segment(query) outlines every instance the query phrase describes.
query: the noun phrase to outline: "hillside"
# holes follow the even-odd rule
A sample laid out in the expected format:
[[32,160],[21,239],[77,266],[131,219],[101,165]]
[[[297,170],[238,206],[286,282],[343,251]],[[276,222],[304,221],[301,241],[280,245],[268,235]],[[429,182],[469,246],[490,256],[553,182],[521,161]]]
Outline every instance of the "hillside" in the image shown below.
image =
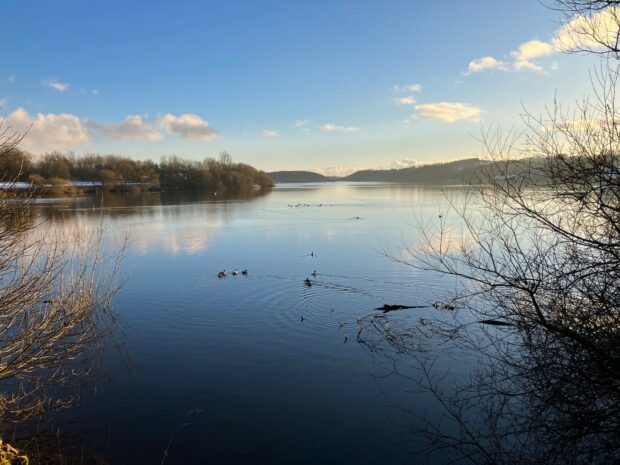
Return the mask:
[[356,172],[344,177],[327,177],[310,171],[282,171],[267,173],[277,183],[294,183],[339,181],[358,182],[384,182],[426,184],[447,183],[464,183],[475,177],[484,162],[476,158],[400,169],[384,170],[364,170]]
[[323,182],[327,182],[335,180],[334,178],[327,177],[317,173],[308,171],[278,171],[267,173],[275,183],[300,183]]

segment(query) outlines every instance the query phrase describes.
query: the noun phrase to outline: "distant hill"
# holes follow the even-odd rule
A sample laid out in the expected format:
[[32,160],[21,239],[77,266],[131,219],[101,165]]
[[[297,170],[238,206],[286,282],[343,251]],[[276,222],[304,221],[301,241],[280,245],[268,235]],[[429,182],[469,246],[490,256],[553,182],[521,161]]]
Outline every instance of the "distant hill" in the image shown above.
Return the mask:
[[479,172],[482,166],[486,163],[476,158],[399,169],[385,170],[364,170],[356,172],[344,177],[327,177],[310,171],[282,171],[267,173],[276,183],[294,183],[339,181],[360,182],[385,182],[426,184],[449,183],[465,183],[473,179]]
[[365,170],[356,172],[341,179],[342,181],[375,182],[418,183],[424,184],[429,183],[459,183],[466,182],[472,179],[479,171],[484,162],[476,158],[420,166],[400,169],[384,170]]
[[330,178],[314,172],[306,171],[277,171],[266,173],[277,183],[300,183],[323,182],[333,181],[335,178]]

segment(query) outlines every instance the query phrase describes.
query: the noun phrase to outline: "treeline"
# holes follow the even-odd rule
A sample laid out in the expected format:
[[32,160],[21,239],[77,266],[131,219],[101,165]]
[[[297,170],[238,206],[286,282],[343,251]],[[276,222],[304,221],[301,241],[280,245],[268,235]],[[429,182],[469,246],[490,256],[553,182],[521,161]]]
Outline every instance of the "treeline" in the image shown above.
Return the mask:
[[34,159],[31,155],[18,149],[14,149],[0,158],[0,176],[2,182],[30,182],[36,188],[67,186],[73,182],[94,183],[106,191],[175,190],[203,191],[233,194],[247,194],[259,189],[274,186],[273,181],[266,173],[246,164],[233,162],[232,157],[226,152],[221,153],[218,160],[210,158],[200,161],[185,160],[175,156],[165,157],[158,163],[151,160],[134,160],[127,157],[112,155],[89,154],[82,156],[53,152]]

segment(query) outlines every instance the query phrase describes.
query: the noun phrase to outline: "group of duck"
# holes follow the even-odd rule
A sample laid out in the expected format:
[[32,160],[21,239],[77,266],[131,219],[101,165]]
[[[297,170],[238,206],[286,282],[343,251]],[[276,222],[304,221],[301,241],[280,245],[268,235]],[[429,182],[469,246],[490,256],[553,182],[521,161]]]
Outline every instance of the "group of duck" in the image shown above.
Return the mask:
[[[227,276],[227,274],[228,274],[226,269],[225,269],[221,271],[220,271],[217,276],[219,278],[223,278]],[[236,269],[235,269],[230,273],[234,276],[237,276],[239,273],[240,272]],[[248,271],[249,270],[245,269],[240,273],[243,275],[248,275]]]
[[[306,278],[304,282],[307,287],[311,287],[312,285],[312,281],[308,278]],[[316,270],[311,273],[313,277],[316,277],[318,273],[317,272]]]
[[288,204],[288,207],[317,207],[330,206],[334,206],[330,204],[314,204],[298,203],[296,204]]

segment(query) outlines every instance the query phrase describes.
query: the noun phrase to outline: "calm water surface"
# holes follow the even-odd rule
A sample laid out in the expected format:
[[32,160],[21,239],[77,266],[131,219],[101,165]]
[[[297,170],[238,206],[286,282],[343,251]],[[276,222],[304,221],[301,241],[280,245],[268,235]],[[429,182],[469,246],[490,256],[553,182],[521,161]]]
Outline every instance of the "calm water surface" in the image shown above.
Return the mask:
[[[410,393],[412,385],[401,377],[388,376],[393,363],[356,343],[357,319],[377,312],[372,309],[385,303],[425,305],[434,300],[448,299],[456,284],[451,280],[411,269],[385,257],[384,252],[394,252],[417,240],[416,224],[435,219],[447,206],[441,189],[379,184],[281,185],[268,194],[249,200],[220,200],[210,197],[168,197],[159,194],[107,198],[104,205],[112,231],[132,228],[134,238],[123,266],[124,286],[114,301],[122,323],[124,351],[107,350],[107,374],[82,396],[79,408],[72,410],[81,434],[89,437],[100,454],[113,464],[160,464],[170,443],[166,464],[290,463],[377,464],[417,463],[417,458],[405,454],[398,443],[412,438],[401,429],[402,408],[438,414],[430,398]],[[58,227],[77,222],[95,222],[99,216],[90,199],[39,204],[40,212],[56,218]],[[391,313],[395,320],[430,318],[438,311],[432,308]],[[440,350],[442,363],[458,372],[468,357]],[[230,274],[235,269],[248,269],[248,276]],[[218,280],[217,273],[226,268],[228,277]],[[309,276],[312,286],[303,283]]]

